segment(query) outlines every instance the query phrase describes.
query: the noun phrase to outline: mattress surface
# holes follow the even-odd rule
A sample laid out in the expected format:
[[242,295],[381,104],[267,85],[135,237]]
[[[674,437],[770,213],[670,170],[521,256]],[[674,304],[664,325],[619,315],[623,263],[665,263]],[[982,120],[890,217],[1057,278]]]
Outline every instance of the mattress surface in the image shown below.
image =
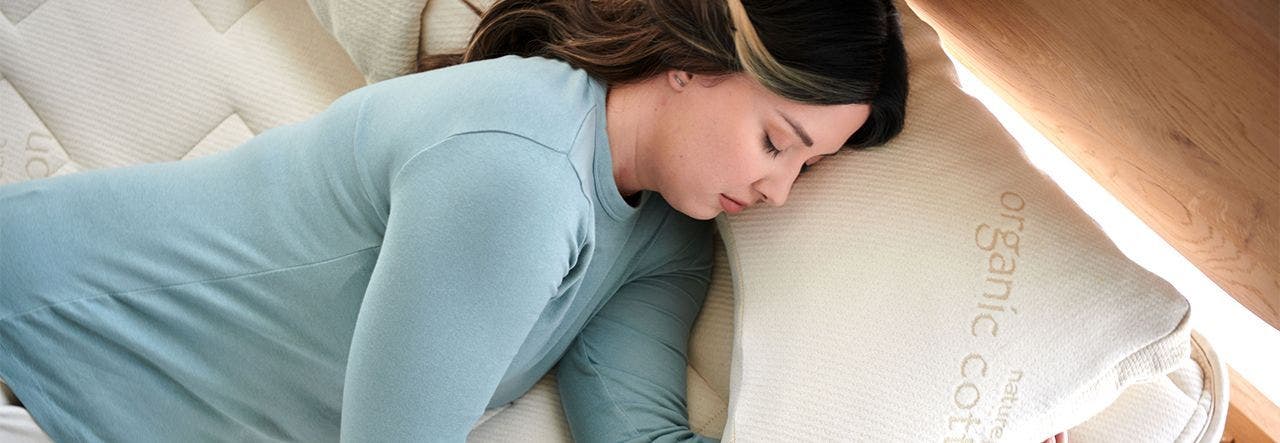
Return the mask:
[[89,169],[191,158],[235,147],[265,129],[302,120],[320,111],[341,94],[364,84],[362,76],[336,42],[320,27],[305,2],[298,0],[227,1],[217,0],[96,1],[52,0],[43,1],[7,0],[0,3],[0,116],[0,184]]
[[[343,93],[364,85],[364,78],[348,56],[318,22],[304,0],[163,0],[147,1],[2,0],[0,8],[0,184],[100,168],[194,158],[237,146],[268,128],[299,121],[316,114]],[[1167,377],[1133,387],[1104,412],[1071,431],[1072,441],[1117,441],[1115,435],[1133,436],[1125,441],[1204,441],[1220,433],[1226,402],[1224,369],[1204,340],[1197,336],[1191,361]],[[694,432],[719,437],[728,407],[733,310],[732,279],[719,238],[712,287],[691,336],[688,375],[688,412]],[[550,372],[524,396],[504,409],[487,412],[472,434],[471,441],[569,441],[568,432],[558,401],[554,376]],[[477,16],[460,0],[431,0],[424,22],[451,24],[423,31],[423,39],[458,42],[457,32],[469,32]],[[432,47],[432,52],[445,52],[447,48]]]

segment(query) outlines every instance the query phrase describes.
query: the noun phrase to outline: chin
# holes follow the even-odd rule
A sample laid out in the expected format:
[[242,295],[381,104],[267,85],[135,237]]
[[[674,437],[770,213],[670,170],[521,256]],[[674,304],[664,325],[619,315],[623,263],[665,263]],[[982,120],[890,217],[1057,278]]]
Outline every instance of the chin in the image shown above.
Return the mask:
[[[687,201],[675,202],[667,199],[667,204],[673,209],[691,218],[698,220],[712,220],[719,216],[723,211],[717,199],[715,206],[693,205],[693,210],[690,209]],[[664,194],[663,199],[667,198]]]
[[705,221],[715,219],[723,210],[717,207],[715,209],[708,211],[703,208],[698,208],[703,210],[701,211],[692,211],[679,210],[683,213],[691,218]]

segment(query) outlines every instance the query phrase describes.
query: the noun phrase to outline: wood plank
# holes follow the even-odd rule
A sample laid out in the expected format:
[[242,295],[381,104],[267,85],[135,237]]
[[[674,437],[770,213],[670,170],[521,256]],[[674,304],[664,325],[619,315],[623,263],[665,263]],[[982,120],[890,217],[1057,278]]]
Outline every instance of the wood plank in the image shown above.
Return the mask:
[[1273,0],[1163,0],[1159,1],[1059,0],[906,0],[913,10],[938,31],[944,47],[1110,192],[1229,294],[1273,327],[1280,329],[1280,41],[1280,3]]
[[1259,392],[1233,369],[1228,366],[1230,382],[1229,407],[1223,436],[1221,441],[1229,443],[1272,443],[1280,441],[1280,408]]

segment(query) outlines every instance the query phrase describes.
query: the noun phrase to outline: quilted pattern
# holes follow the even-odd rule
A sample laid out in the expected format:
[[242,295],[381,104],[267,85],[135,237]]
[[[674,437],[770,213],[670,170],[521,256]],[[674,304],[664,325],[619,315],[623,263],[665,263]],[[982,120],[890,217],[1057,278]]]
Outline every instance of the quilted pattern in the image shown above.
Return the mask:
[[184,159],[234,147],[265,129],[305,119],[323,109],[340,94],[364,84],[361,75],[338,45],[320,28],[304,2],[284,0],[238,1],[209,0],[101,1],[47,0],[43,1],[6,0],[0,4],[5,20],[0,20],[0,105],[5,120],[0,132],[0,184],[89,169]]

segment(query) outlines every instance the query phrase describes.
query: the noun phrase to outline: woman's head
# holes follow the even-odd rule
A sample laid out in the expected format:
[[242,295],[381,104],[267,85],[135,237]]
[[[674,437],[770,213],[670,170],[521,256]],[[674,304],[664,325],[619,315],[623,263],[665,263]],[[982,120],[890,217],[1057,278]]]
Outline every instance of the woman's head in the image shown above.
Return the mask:
[[[762,201],[780,205],[801,169],[842,148],[858,149],[881,145],[902,131],[907,93],[907,67],[897,15],[891,0],[799,1],[795,0],[501,0],[485,13],[462,58],[426,61],[437,65],[493,58],[509,54],[557,58],[585,71],[610,86],[610,100],[616,90],[641,91],[650,115],[637,117],[634,190],[619,182],[624,194],[644,188],[658,191],[675,208],[695,218],[708,219],[718,213],[720,193],[749,204]],[[781,151],[776,157],[766,148],[769,141]],[[808,136],[798,135],[792,126],[802,127]]]
[[869,115],[868,104],[819,105],[796,102],[777,95],[742,73],[709,77],[674,70],[638,84],[623,85],[611,88],[607,105],[609,142],[613,157],[615,179],[623,195],[643,189],[657,190],[672,207],[695,219],[711,219],[723,211],[737,211],[737,205],[721,203],[721,194],[747,207],[759,202],[782,206],[801,169],[837,152]]

